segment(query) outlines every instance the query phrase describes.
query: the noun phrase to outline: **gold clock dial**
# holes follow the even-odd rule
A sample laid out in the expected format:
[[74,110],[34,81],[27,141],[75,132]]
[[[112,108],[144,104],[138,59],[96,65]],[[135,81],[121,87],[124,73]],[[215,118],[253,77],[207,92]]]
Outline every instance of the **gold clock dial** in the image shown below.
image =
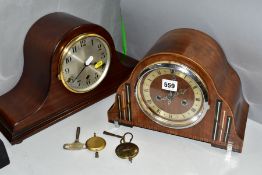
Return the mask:
[[62,81],[63,85],[69,90],[75,93],[84,93],[89,91],[93,89],[98,86],[105,77],[108,71],[110,63],[111,57],[110,50],[108,44],[104,38],[98,35],[94,34],[83,34],[76,37],[67,44],[63,51],[62,56],[60,62],[60,72],[59,76]]
[[209,107],[208,106],[208,96],[205,84],[197,74],[186,66],[173,62],[160,62],[149,66],[143,70],[137,82],[136,87],[136,98],[139,105],[142,111],[151,119],[157,123],[164,126],[178,129],[190,127],[196,124],[201,121]]

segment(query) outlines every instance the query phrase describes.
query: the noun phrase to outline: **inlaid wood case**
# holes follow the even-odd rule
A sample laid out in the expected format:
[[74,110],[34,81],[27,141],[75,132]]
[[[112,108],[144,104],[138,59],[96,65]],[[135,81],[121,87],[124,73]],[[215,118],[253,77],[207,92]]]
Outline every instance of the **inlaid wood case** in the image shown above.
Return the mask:
[[108,111],[108,121],[122,125],[139,127],[171,134],[209,143],[213,146],[226,149],[228,145],[232,146],[233,151],[240,152],[242,151],[248,112],[249,106],[245,100],[242,93],[240,78],[229,64],[223,51],[216,41],[206,34],[202,32],[192,29],[175,29],[164,34],[148,52],[142,60],[137,65],[132,72],[128,80],[119,86],[113,106]]

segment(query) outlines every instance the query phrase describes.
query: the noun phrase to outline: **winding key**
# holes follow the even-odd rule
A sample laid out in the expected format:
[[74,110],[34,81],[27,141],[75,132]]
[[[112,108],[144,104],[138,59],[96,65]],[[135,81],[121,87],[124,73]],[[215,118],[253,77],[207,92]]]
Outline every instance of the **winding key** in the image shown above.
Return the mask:
[[76,138],[74,142],[72,143],[64,144],[63,147],[64,149],[69,150],[80,150],[85,148],[85,145],[83,143],[79,142],[80,128],[81,127],[77,127],[76,134]]
[[[132,164],[132,159],[139,153],[139,149],[137,145],[131,142],[133,138],[133,137],[132,133],[128,132],[127,132],[122,136],[118,135],[105,131],[104,130],[103,134],[120,138],[120,144],[116,147],[115,152],[118,157],[124,159],[128,159]],[[129,141],[130,142],[126,142],[126,136],[128,135],[132,136],[131,137]]]

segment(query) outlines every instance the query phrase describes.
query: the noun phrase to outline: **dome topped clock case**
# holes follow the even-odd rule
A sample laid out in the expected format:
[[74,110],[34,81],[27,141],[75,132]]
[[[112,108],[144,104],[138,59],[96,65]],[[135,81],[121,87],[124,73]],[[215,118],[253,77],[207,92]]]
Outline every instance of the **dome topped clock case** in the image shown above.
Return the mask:
[[32,25],[26,36],[24,43],[24,68],[22,76],[16,87],[6,94],[0,97],[0,127],[1,131],[11,143],[18,143],[27,137],[56,122],[98,101],[115,92],[117,88],[128,76],[137,62],[133,59],[115,51],[113,40],[110,35],[103,27],[65,13],[57,12],[45,16],[41,18]]
[[210,143],[214,146],[226,149],[229,143],[232,147],[233,151],[241,152],[242,150],[248,111],[249,107],[243,97],[241,87],[240,80],[237,74],[228,63],[222,50],[215,40],[203,33],[199,31],[191,29],[176,29],[164,34],[134,69],[129,79],[118,88],[115,102],[108,112],[108,117],[109,121],[129,126],[136,126],[162,132],[176,135]]

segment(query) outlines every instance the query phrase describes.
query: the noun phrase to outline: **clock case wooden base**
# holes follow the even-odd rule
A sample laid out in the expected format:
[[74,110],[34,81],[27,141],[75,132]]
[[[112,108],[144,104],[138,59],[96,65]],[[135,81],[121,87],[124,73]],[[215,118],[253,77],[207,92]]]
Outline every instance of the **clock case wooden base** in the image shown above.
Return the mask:
[[[109,122],[116,122],[121,125],[132,126],[136,126],[166,133],[180,136],[209,143],[213,146],[225,149],[231,143],[233,151],[242,152],[246,124],[249,106],[246,102],[242,94],[241,83],[239,77],[229,64],[221,48],[216,41],[207,35],[199,31],[191,29],[176,29],[163,35],[141,61],[137,65],[134,69],[129,79],[118,88],[115,102],[108,112],[108,118]],[[194,126],[184,129],[173,129],[162,126],[154,122],[141,111],[135,97],[135,87],[139,74],[147,66],[158,61],[174,61],[178,63],[183,64],[195,71],[203,80],[207,86],[210,107],[202,121]]]
[[[0,97],[0,127],[1,131],[12,144],[18,143],[35,133],[96,102],[114,93],[121,82],[127,79],[137,62],[136,60],[115,51],[114,43],[109,33],[102,27],[88,22],[84,20],[65,13],[53,13],[39,19],[30,29],[27,34],[24,44],[24,69],[20,80],[14,89]],[[111,64],[107,75],[100,85],[91,91],[81,94],[72,93],[64,87],[58,78],[58,67],[61,53],[66,43],[81,33],[95,33],[105,38],[109,44],[111,52]]]

